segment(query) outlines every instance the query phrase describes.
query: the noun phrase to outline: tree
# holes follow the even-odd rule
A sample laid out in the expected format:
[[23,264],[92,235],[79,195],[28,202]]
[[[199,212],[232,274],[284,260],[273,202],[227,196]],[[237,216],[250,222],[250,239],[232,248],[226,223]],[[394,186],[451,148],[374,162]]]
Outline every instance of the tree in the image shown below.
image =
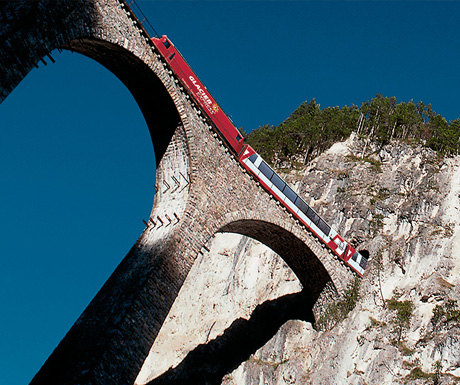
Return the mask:
[[399,301],[394,297],[388,301],[388,306],[390,310],[395,310],[396,314],[393,320],[397,334],[397,342],[399,343],[401,340],[403,331],[409,328],[414,306],[412,301]]
[[418,141],[444,155],[458,154],[460,147],[460,118],[449,123],[432,109],[431,105],[413,101],[398,103],[395,97],[385,97],[378,93],[374,98],[362,103],[361,108],[354,105],[350,107],[328,107],[322,110],[314,98],[309,102],[303,102],[280,126],[263,125],[246,136],[247,141],[263,158],[274,166],[279,166],[280,162],[294,162],[301,156],[305,164],[331,146],[335,142],[345,140],[356,129],[359,135],[367,137],[366,144],[363,149],[363,157],[371,140],[383,145],[394,139]]

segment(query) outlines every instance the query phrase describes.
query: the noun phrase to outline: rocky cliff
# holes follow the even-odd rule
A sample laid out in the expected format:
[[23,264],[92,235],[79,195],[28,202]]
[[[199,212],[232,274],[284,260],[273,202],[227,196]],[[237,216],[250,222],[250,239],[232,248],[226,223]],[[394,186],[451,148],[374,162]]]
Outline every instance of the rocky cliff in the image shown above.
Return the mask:
[[440,158],[434,152],[419,145],[396,142],[380,148],[353,135],[347,142],[337,143],[303,169],[280,170],[287,181],[343,236],[361,249],[368,250],[372,259],[365,276],[360,282],[358,303],[343,321],[337,320],[334,312],[327,313],[325,319],[315,323],[303,297],[301,287],[296,277],[278,256],[256,241],[233,234],[218,234],[195,263],[137,379],[136,384],[223,384],[227,385],[288,384],[338,385],[343,384],[460,384],[460,307],[457,301],[460,291],[460,158]]

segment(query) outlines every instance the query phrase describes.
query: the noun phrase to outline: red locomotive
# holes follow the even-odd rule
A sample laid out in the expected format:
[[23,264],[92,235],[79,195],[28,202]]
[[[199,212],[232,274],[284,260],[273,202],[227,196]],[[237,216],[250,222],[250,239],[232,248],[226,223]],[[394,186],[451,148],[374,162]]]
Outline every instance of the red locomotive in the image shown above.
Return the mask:
[[217,131],[221,134],[244,168],[257,179],[266,190],[271,194],[335,254],[362,277],[368,262],[367,255],[360,254],[333,229],[301,198],[281,178],[249,145],[244,145],[242,135],[212,97],[177,49],[165,35],[160,38],[155,37],[150,39],[174,72],[176,76],[187,89],[195,101],[211,121]]
[[160,38],[152,38],[152,41],[155,45],[176,75],[182,83],[194,97],[195,101],[199,104],[218,130],[224,137],[233,150],[239,155],[243,147],[243,137],[222,109],[221,109],[179,52],[165,35]]

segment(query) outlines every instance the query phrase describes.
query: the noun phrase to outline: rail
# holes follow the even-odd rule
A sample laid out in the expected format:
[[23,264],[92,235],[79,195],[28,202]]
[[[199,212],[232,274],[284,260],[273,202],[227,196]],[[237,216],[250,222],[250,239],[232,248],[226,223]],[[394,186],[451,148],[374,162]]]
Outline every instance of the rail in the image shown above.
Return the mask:
[[149,38],[154,37],[159,37],[159,35],[156,31],[143,12],[140,7],[135,0],[129,1],[121,0],[122,5],[124,5],[127,9],[133,19],[143,31]]

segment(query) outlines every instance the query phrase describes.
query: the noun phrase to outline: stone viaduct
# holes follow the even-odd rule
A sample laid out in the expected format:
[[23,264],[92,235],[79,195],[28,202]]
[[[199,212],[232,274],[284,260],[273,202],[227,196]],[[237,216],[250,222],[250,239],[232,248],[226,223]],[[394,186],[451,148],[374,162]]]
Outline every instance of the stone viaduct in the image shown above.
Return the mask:
[[159,57],[142,26],[123,0],[80,0],[58,1],[43,0],[0,2],[0,103],[36,64],[56,48],[75,51],[96,60],[116,75],[130,91],[139,105],[149,128],[157,161],[157,194],[148,225],[136,243],[33,379],[31,384],[132,384],[136,377],[194,261],[216,232],[235,232],[257,239],[275,251],[288,263],[310,295],[312,306],[329,288],[341,294],[352,274],[331,255],[288,213],[248,175],[222,143],[203,116]]

